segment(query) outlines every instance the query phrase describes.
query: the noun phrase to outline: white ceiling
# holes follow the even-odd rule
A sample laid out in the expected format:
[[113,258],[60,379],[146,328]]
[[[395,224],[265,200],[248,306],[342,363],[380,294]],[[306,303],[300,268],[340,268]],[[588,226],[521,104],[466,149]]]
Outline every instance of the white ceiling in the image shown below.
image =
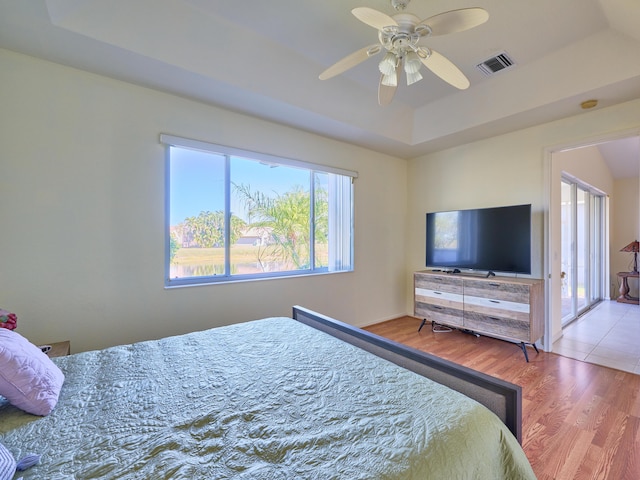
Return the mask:
[[[458,144],[581,113],[580,102],[591,98],[599,99],[598,109],[640,97],[640,2],[633,0],[413,0],[407,10],[422,19],[452,9],[481,6],[491,14],[487,23],[466,31],[422,41],[451,60],[469,77],[471,88],[459,91],[423,68],[423,80],[411,86],[400,85],[391,106],[381,107],[377,104],[378,60],[370,59],[340,76],[321,82],[317,77],[323,70],[351,52],[377,42],[377,31],[355,19],[350,10],[363,5],[394,15],[389,0],[134,0],[0,0],[0,47],[169,92],[296,127],[408,159]],[[516,61],[515,67],[486,78],[475,65],[504,50]],[[632,153],[637,175],[638,151]]]

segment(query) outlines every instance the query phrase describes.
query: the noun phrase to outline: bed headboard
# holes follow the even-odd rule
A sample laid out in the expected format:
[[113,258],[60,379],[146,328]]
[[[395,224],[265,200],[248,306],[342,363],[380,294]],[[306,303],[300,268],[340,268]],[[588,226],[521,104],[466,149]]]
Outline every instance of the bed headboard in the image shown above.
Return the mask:
[[497,415],[509,429],[521,444],[522,438],[522,395],[520,386],[471,369],[427,353],[390,340],[299,306],[293,306],[294,319],[358,347],[407,369],[447,386],[483,404]]

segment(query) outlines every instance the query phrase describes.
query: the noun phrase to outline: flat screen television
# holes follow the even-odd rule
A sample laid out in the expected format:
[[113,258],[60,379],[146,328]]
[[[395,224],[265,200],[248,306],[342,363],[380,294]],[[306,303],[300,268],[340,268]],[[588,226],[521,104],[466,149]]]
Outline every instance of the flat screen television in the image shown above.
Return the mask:
[[495,272],[531,274],[531,204],[521,205],[426,213],[426,266],[447,269],[465,269]]

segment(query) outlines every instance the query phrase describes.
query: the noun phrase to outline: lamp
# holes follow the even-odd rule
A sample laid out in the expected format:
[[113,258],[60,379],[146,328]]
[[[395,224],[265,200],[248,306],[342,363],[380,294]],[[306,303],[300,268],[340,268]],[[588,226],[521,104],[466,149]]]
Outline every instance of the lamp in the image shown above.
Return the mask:
[[635,240],[620,250],[622,252],[633,252],[634,254],[634,264],[633,273],[638,273],[637,264],[637,255],[640,250],[640,243],[636,240]]

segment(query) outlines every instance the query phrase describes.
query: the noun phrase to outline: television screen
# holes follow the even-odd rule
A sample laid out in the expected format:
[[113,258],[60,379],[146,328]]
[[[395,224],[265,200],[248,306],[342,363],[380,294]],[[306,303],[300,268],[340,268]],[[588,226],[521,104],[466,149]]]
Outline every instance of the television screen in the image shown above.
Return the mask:
[[525,205],[426,213],[426,266],[433,267],[452,268],[527,274],[531,274],[531,204]]

